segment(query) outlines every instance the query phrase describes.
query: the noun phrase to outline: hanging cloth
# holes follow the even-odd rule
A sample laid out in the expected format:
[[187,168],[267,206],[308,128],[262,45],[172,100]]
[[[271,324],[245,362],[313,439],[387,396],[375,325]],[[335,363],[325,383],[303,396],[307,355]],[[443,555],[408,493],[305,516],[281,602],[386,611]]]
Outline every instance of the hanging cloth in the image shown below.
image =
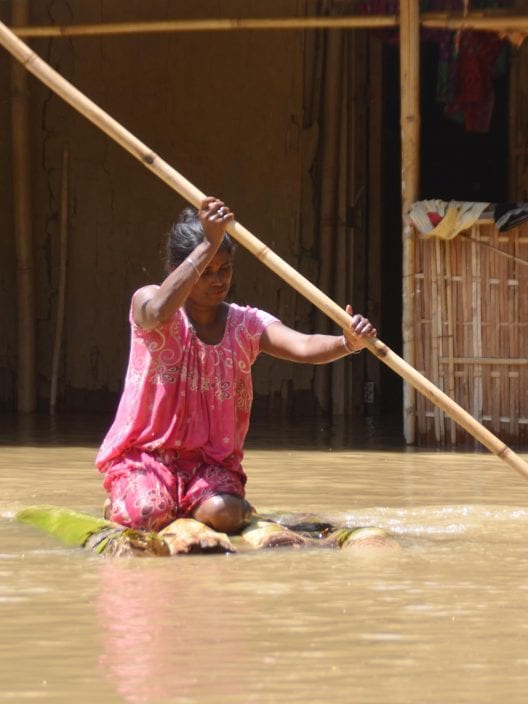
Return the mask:
[[461,232],[468,229],[475,223],[490,204],[486,202],[476,202],[444,201],[436,199],[415,202],[409,212],[409,217],[420,233],[423,238],[438,237],[445,240],[453,239]]
[[512,229],[528,221],[528,203],[524,202],[517,202],[515,203],[500,203],[496,204],[494,213],[496,225],[499,231],[504,232]]
[[[473,133],[485,133],[489,131],[494,105],[494,79],[507,71],[507,43],[504,36],[493,32],[461,31],[457,32],[441,29],[422,28],[420,32],[421,40],[437,44],[439,53],[436,98],[444,107],[444,113],[448,119],[463,124],[466,131]],[[468,10],[465,0],[420,0],[420,12],[459,12]],[[358,6],[362,14],[382,14],[397,15],[399,11],[399,0],[362,0]],[[471,10],[511,8],[511,0],[471,0]],[[399,29],[377,30],[376,35],[387,43],[396,44],[399,40]]]

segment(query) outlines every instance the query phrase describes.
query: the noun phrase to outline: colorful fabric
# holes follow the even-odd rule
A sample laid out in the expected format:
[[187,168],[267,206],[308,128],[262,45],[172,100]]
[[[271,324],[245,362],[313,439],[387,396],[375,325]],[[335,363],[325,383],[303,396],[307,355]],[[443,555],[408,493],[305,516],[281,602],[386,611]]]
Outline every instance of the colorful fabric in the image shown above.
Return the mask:
[[451,38],[451,56],[447,57],[446,65],[440,64],[439,69],[438,99],[445,103],[445,115],[456,121],[463,123],[466,131],[474,133],[486,133],[490,127],[494,104],[494,87],[493,82],[499,73],[504,73],[503,61],[505,41],[495,33],[488,32],[464,31]]
[[443,201],[438,199],[418,201],[413,204],[409,212],[409,217],[423,238],[436,237],[446,240],[452,239],[461,232],[470,228],[480,217],[490,204],[486,202],[477,202]]
[[[467,132],[482,133],[489,131],[494,105],[494,79],[500,75],[504,75],[507,69],[506,43],[503,37],[494,32],[464,31],[455,32],[447,30],[421,27],[420,32],[421,40],[435,43],[438,47],[438,70],[436,92],[436,100],[443,104],[446,117],[462,124]],[[363,0],[359,6],[362,13],[369,14],[399,14],[399,4],[398,0]],[[420,0],[420,12],[464,11],[464,0]],[[471,10],[511,7],[511,0],[471,0]],[[392,44],[399,42],[399,29],[394,29],[378,30],[377,35],[385,41]]]
[[173,450],[178,452],[178,467],[183,471],[203,465],[222,467],[231,471],[241,471],[244,441],[248,430],[252,397],[251,367],[260,351],[260,337],[264,329],[278,319],[258,309],[230,304],[223,338],[218,345],[207,345],[198,338],[183,309],[179,309],[168,323],[153,330],[142,329],[131,320],[131,338],[129,363],[124,388],[115,419],[103,442],[96,459],[96,465],[103,473],[111,467],[110,463],[132,447],[151,453],[160,450]]
[[218,494],[229,494],[243,498],[246,476],[240,467],[236,472],[217,466],[200,463],[179,465],[177,451],[171,450],[148,452],[135,448],[128,449],[119,457],[107,463],[103,485],[110,496],[109,519],[123,525],[137,529],[157,531],[164,527],[177,518],[192,516],[193,512],[202,501]]

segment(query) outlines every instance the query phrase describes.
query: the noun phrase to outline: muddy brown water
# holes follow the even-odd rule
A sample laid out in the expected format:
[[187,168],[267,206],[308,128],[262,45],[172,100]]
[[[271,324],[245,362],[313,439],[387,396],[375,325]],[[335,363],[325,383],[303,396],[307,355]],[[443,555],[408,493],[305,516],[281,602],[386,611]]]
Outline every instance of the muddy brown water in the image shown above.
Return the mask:
[[437,452],[405,448],[399,437],[368,424],[307,422],[253,426],[244,463],[249,477],[248,495],[260,510],[273,509],[284,514],[312,512],[346,525],[379,525],[390,530],[404,550],[373,558],[336,551],[261,550],[244,554],[137,559],[106,559],[59,545],[55,540],[13,520],[15,511],[32,504],[55,504],[99,514],[104,496],[92,462],[106,419],[2,416],[0,420],[0,539],[0,702],[132,702],[192,704],[323,704],[526,703],[528,695],[528,488],[526,480],[488,452]]

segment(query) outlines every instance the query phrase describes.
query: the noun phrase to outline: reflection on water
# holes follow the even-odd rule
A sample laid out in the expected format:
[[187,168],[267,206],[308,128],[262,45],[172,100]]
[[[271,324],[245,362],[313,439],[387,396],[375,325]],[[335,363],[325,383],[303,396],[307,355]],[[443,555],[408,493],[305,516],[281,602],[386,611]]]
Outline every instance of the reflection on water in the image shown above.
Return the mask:
[[213,692],[218,701],[244,700],[243,676],[238,672],[245,662],[253,640],[247,606],[239,599],[236,605],[222,597],[223,587],[237,577],[236,565],[229,564],[226,557],[212,557],[206,568],[195,560],[186,560],[176,569],[163,566],[126,563],[108,560],[102,569],[97,614],[101,630],[101,664],[103,673],[127,701],[136,702],[192,700],[192,696],[203,695]]
[[82,511],[99,512],[104,497],[92,460],[108,419],[58,418],[4,419],[0,451],[0,605],[2,625],[0,644],[0,701],[103,702],[210,704],[359,702],[382,704],[525,702],[528,683],[528,553],[528,496],[526,480],[488,453],[424,452],[404,448],[397,429],[381,434],[368,426],[306,422],[298,426],[254,426],[244,465],[249,476],[249,496],[260,510],[274,510],[286,520],[291,513],[312,512],[343,525],[376,524],[390,529],[405,550],[374,559],[332,550],[248,552],[238,555],[147,559],[106,559],[67,548],[13,520],[15,511],[30,504],[60,504]]

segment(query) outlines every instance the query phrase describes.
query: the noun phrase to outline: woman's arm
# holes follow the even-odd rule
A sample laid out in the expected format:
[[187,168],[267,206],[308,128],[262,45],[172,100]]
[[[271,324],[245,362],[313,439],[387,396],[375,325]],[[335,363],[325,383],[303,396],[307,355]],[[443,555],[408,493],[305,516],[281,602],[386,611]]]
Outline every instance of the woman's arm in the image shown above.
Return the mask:
[[201,204],[198,212],[204,232],[204,239],[183,262],[168,275],[160,286],[147,286],[137,291],[133,297],[132,310],[134,322],[142,328],[151,329],[169,321],[174,314],[184,303],[196,282],[215,255],[223,239],[226,223],[230,222],[234,216],[228,207],[221,201],[213,197],[206,197]]
[[[376,336],[377,332],[368,319],[356,313],[352,318],[350,329],[343,330],[343,335],[304,334],[290,328],[279,322],[273,323],[267,327],[261,335],[260,346],[261,351],[278,358],[303,363],[322,364],[334,361],[354,352],[358,352],[365,347],[364,339]],[[352,307],[346,306],[347,313],[352,314]]]
[[202,272],[214,256],[216,249],[204,241],[193,250],[191,257],[187,257],[182,263],[167,276],[160,286],[146,286],[135,293],[132,304],[132,311],[134,322],[144,329],[152,329],[169,321],[174,314],[184,303]]

